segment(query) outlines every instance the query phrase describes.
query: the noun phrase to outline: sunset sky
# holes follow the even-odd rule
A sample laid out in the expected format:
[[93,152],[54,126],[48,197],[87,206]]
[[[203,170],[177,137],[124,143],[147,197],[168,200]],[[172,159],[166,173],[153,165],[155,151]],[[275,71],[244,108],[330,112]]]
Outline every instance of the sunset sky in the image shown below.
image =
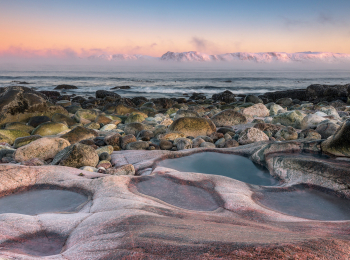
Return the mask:
[[221,0],[216,1],[166,0],[130,0],[126,1],[108,0],[93,1],[87,0],[0,0],[0,56],[11,57],[11,56],[28,57],[36,56],[83,57],[94,54],[111,53],[142,54],[154,56],[160,56],[168,51],[181,52],[195,50],[211,54],[218,54],[230,52],[263,52],[267,51],[290,52],[313,51],[350,53],[350,0],[337,0],[329,1],[319,0],[269,1],[253,0],[249,1]]

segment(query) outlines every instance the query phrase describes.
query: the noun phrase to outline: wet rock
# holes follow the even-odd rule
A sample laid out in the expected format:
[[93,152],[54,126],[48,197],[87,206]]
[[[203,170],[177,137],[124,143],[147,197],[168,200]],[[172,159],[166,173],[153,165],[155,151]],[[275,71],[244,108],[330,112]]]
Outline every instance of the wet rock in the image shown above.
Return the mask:
[[244,100],[244,103],[252,103],[254,104],[263,103],[263,102],[258,96],[252,95],[247,95]]
[[127,144],[125,148],[127,150],[145,150],[149,147],[149,143],[144,141],[135,141],[137,142],[132,142]]
[[321,146],[322,148],[322,152],[330,154],[337,156],[341,156],[350,157],[350,137],[349,139],[350,133],[350,120],[347,120],[347,121],[343,123],[341,127],[337,130],[335,134],[329,137],[326,141],[322,142]]
[[30,135],[32,136],[28,136],[16,138],[16,139],[13,144],[14,148],[16,148],[16,149],[23,146],[28,144],[32,142],[41,138],[41,136],[39,135]]
[[237,102],[236,101],[235,96],[231,91],[227,90],[225,91],[217,94],[213,94],[212,97],[212,99],[215,101],[221,101],[227,103]]
[[29,133],[31,133],[34,128],[35,127],[33,127],[29,125],[23,124],[25,123],[15,122],[11,122],[13,123],[8,123],[5,125],[5,129],[8,130],[17,130]]
[[70,89],[78,89],[76,86],[67,84],[63,84],[56,86],[54,89],[60,90],[65,89],[65,90]]
[[173,131],[177,132],[181,132],[187,136],[191,136],[195,137],[199,135],[209,135],[214,132],[216,132],[216,128],[213,122],[209,119],[200,118],[194,117],[185,117],[177,119],[169,126],[168,131],[173,132]]
[[33,130],[32,135],[42,135],[40,136],[54,135],[58,134],[69,129],[66,124],[61,123],[47,122],[38,126]]
[[274,137],[277,138],[283,138],[285,140],[293,140],[298,139],[298,134],[296,130],[292,127],[287,127],[287,128],[279,130],[275,135]]
[[256,104],[247,108],[242,109],[241,112],[243,115],[253,117],[255,116],[260,117],[266,117],[270,115],[270,111],[268,110],[264,104],[260,103],[259,103],[257,104]]
[[107,169],[106,174],[117,175],[127,175],[134,176],[135,174],[135,169],[133,165],[132,164],[128,164],[117,168],[111,168]]
[[138,141],[137,140],[135,136],[130,134],[128,135],[127,135],[121,138],[120,142],[120,146],[122,149],[126,149],[127,144],[134,142]]
[[55,113],[59,113],[68,114],[64,108],[60,106],[55,106],[49,102],[47,100],[45,96],[39,92],[38,92],[26,87],[14,86],[16,87],[12,87],[0,88],[0,125],[10,122],[20,122],[25,121],[32,117],[37,116],[47,116],[51,117]]
[[59,164],[63,166],[66,166],[78,168],[85,166],[89,166],[96,167],[99,161],[99,157],[96,151],[91,147],[90,146],[79,143],[78,143],[71,146],[71,149],[67,150],[67,152],[61,159]]
[[28,144],[18,148],[15,153],[14,157],[16,161],[27,161],[33,158],[38,158],[42,160],[45,160],[54,158],[58,152],[69,146],[71,144],[67,140],[60,138],[54,138],[44,137],[33,141]]
[[301,122],[301,129],[316,129],[316,128],[321,122],[325,120],[325,118],[316,114],[309,114],[305,116]]
[[268,141],[269,139],[269,138],[265,133],[260,130],[256,128],[247,128],[240,133],[238,140],[239,144],[243,145],[261,141]]
[[242,114],[231,109],[227,109],[213,116],[211,119],[213,122],[217,127],[224,126],[230,126],[247,123],[247,117]]
[[17,130],[12,130],[0,129],[0,140],[1,142],[5,142],[11,145],[12,145],[17,138],[22,137],[29,136],[29,133],[23,131]]
[[272,124],[276,124],[279,123],[282,125],[287,126],[291,126],[295,128],[300,129],[301,127],[301,123],[303,119],[306,115],[299,111],[289,111],[291,112],[286,112],[275,116],[273,117]]
[[305,138],[306,139],[313,140],[317,140],[322,139],[321,135],[319,133],[312,129],[306,129],[302,131],[301,131],[298,136],[299,139]]
[[61,138],[63,138],[67,140],[72,144],[74,144],[82,140],[93,138],[99,135],[94,130],[86,128],[81,126],[78,126],[76,127],[67,133],[61,136]]
[[324,122],[326,123],[319,124],[316,129],[316,133],[317,132],[321,135],[322,139],[326,139],[332,135],[334,135],[336,131],[337,131],[340,126],[334,123],[328,122]]

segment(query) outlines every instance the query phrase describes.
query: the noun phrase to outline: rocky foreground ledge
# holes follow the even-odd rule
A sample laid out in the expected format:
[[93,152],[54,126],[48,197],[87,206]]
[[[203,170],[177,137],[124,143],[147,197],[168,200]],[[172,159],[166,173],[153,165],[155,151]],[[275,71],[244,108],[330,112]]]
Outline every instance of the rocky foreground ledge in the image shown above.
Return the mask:
[[[66,96],[52,92],[41,93],[25,87],[8,87],[0,90],[1,125],[0,134],[1,141],[0,190],[1,198],[14,193],[41,189],[73,191],[85,195],[88,201],[73,212],[50,213],[34,215],[8,213],[0,214],[0,256],[7,259],[221,259],[348,259],[350,252],[350,220],[334,221],[319,221],[291,216],[264,206],[257,199],[268,187],[247,184],[224,176],[182,172],[157,166],[160,160],[179,157],[201,152],[215,152],[242,155],[269,169],[270,173],[281,181],[280,190],[303,184],[350,200],[350,119],[345,98],[332,90],[339,88],[347,90],[348,86],[322,86],[323,93],[304,101],[283,97],[252,96],[238,97],[227,91],[207,99],[200,94],[193,94],[190,99],[168,99],[122,98],[114,92],[98,91],[95,99]],[[172,204],[175,195],[177,205]]]

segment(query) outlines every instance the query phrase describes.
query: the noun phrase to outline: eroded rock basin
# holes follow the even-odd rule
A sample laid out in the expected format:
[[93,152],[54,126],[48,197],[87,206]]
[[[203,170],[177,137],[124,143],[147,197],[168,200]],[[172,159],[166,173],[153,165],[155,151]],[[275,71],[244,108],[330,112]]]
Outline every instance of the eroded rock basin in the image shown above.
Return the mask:
[[273,188],[265,190],[255,196],[255,200],[266,207],[285,214],[308,219],[325,221],[346,220],[350,220],[350,200],[336,196],[336,195],[327,193],[314,188],[311,188],[300,185],[287,188]]
[[272,177],[267,169],[257,165],[247,158],[237,155],[212,152],[202,152],[179,158],[171,159],[167,159],[159,162],[159,166],[170,168],[183,172],[195,172],[200,173],[221,175],[251,184],[269,186],[273,186],[279,183],[274,177]]
[[0,214],[7,213],[14,213],[30,215],[35,215],[44,213],[71,212],[75,212],[79,210],[87,201],[87,197],[81,194],[74,192],[66,190],[31,190],[29,191],[21,192],[0,198]]
[[134,184],[139,192],[146,195],[154,197],[172,205],[178,207],[190,210],[205,211],[212,211],[218,209],[223,203],[223,202],[217,193],[213,189],[214,185],[210,182],[202,182],[184,181],[173,177],[156,175],[157,176],[147,176],[134,180]]

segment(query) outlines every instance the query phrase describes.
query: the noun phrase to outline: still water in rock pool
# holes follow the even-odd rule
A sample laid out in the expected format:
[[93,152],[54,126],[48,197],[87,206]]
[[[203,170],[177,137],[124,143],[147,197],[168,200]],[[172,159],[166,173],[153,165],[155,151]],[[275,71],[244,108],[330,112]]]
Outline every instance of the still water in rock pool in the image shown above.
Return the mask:
[[184,172],[196,172],[200,173],[221,175],[242,181],[247,183],[259,185],[270,186],[277,185],[279,182],[269,174],[269,172],[266,168],[260,167],[253,163],[252,161],[245,157],[231,154],[226,154],[211,152],[202,152],[179,158],[163,160],[157,165],[160,166],[165,167]]
[[30,191],[22,192],[4,197],[0,198],[0,214],[7,213],[16,213],[20,214],[33,215],[45,213],[56,212],[71,212],[78,211],[81,205],[87,201],[87,197],[78,193],[70,191],[64,190],[32,190]]

